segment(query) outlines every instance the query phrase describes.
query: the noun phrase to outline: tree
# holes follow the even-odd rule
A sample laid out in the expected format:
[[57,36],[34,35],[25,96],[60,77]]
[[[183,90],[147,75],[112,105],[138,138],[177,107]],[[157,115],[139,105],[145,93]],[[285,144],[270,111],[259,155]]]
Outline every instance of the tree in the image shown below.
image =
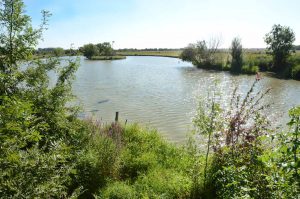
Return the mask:
[[216,54],[221,41],[220,38],[216,37],[211,37],[208,41],[204,40],[200,41],[194,44],[189,44],[189,46],[184,49],[181,55],[182,60],[186,61],[190,61],[195,65],[199,67],[206,67],[215,66],[217,57]]
[[267,52],[273,56],[273,70],[277,72],[278,72],[283,69],[284,66],[286,66],[288,57],[290,56],[293,51],[293,43],[295,40],[295,34],[292,29],[286,26],[282,26],[279,24],[275,24],[270,32],[266,34],[265,39],[266,44],[268,45],[267,48]]
[[99,53],[100,55],[105,56],[112,56],[114,53],[113,49],[110,43],[108,42],[102,42],[104,43],[100,43],[96,45],[98,47]]
[[[46,10],[42,12],[43,16],[42,24],[36,29],[32,28],[30,17],[24,13],[24,3],[20,0],[1,0],[0,5],[0,22],[1,26],[0,33],[0,139],[1,146],[0,151],[0,195],[4,198],[63,198],[68,194],[67,186],[70,180],[70,175],[74,158],[73,151],[77,149],[71,143],[77,142],[79,134],[76,126],[80,126],[76,114],[76,107],[65,106],[72,96],[71,81],[77,68],[77,61],[68,60],[68,64],[61,65],[59,60],[55,58],[31,61],[31,56],[46,27],[49,14]],[[57,80],[52,87],[48,76],[49,71],[53,71],[57,76]]]
[[61,56],[63,56],[65,53],[64,49],[59,47],[57,49],[56,47],[53,51],[54,55],[58,57]]
[[184,48],[180,55],[180,58],[184,61],[188,61],[192,62],[194,60],[196,52],[195,45],[193,44],[189,44],[188,46]]
[[87,44],[82,47],[81,50],[82,51],[84,56],[89,59],[93,56],[95,56],[99,55],[99,50],[97,46],[93,44],[89,43],[91,44]]
[[235,37],[232,41],[230,51],[232,57],[231,68],[231,72],[238,73],[240,73],[242,69],[243,61],[243,53],[241,41],[239,38]]
[[17,90],[18,78],[20,78],[20,74],[18,71],[18,62],[28,60],[31,56],[33,54],[35,45],[37,45],[38,39],[41,38],[41,34],[47,24],[47,18],[51,15],[45,11],[42,12],[43,16],[43,21],[38,29],[33,29],[29,23],[30,21],[30,17],[26,15],[22,15],[23,11],[24,3],[18,0],[17,1],[9,0],[4,0],[0,2],[0,19],[1,23],[0,38],[1,45],[0,46],[0,70],[1,74],[0,85],[0,95],[6,94],[7,95],[16,91]]

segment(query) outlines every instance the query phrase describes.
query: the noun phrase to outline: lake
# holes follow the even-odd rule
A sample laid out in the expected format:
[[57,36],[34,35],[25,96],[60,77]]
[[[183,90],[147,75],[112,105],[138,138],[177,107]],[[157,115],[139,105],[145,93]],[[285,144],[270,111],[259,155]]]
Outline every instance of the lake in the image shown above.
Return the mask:
[[[80,57],[80,66],[76,74],[76,79],[73,84],[73,89],[75,94],[78,98],[84,110],[83,116],[93,116],[99,119],[106,123],[112,122],[115,116],[115,112],[119,111],[121,123],[128,119],[129,123],[139,123],[145,126],[158,129],[164,137],[172,141],[177,142],[183,141],[186,137],[187,132],[193,131],[192,119],[195,113],[199,96],[206,96],[208,91],[214,85],[214,81],[218,80],[217,88],[222,92],[224,101],[229,101],[234,87],[238,85],[240,94],[244,95],[255,80],[255,75],[242,75],[234,76],[226,72],[219,72],[197,69],[190,63],[182,61],[176,58],[141,56],[128,56],[125,60],[105,61],[90,61]],[[273,120],[276,125],[283,124],[288,121],[287,112],[289,108],[300,104],[300,81],[290,80],[284,80],[263,76],[262,80],[258,83],[256,90],[264,90],[271,87],[272,89],[265,101],[272,104],[268,116]]]

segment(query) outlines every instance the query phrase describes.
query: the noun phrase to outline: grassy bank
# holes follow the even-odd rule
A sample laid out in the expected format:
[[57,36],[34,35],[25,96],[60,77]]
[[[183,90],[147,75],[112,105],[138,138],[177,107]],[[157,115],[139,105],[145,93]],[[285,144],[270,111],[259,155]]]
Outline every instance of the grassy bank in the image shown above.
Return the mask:
[[[256,110],[260,109],[256,102],[260,99],[264,92],[252,97],[250,89],[249,96],[243,99],[238,95],[234,101],[236,108],[229,111],[234,114],[225,116],[221,113],[221,106],[209,99],[199,107],[197,117],[193,120],[197,130],[192,134],[187,142],[181,146],[175,145],[163,139],[156,130],[147,129],[135,124],[125,125],[118,124],[104,125],[96,120],[81,120],[58,115],[53,118],[59,125],[52,136],[60,137],[59,141],[50,142],[47,149],[37,147],[53,137],[47,135],[46,141],[35,131],[20,141],[20,149],[15,147],[15,143],[11,143],[13,138],[11,132],[16,130],[9,127],[15,121],[10,121],[9,125],[5,127],[7,132],[0,161],[1,171],[0,176],[1,188],[0,193],[3,198],[16,198],[20,195],[29,198],[89,198],[114,199],[164,198],[168,199],[179,198],[185,199],[210,198],[263,198],[267,199],[296,198],[300,196],[299,183],[299,146],[300,108],[290,111],[291,120],[289,124],[292,130],[288,132],[274,132],[266,127],[266,123]],[[15,104],[6,102],[6,110],[3,117],[7,118],[10,110],[19,109]],[[231,142],[230,135],[239,136],[238,142]],[[212,107],[204,112],[203,107]],[[23,144],[28,142],[26,151]],[[270,149],[270,145],[277,146]],[[207,147],[211,150],[206,151]]]
[[[259,51],[245,50],[243,56],[243,65],[239,74],[254,74],[258,72],[272,72],[272,65],[273,63],[272,56],[265,53],[265,51]],[[216,52],[213,56],[213,59],[207,63],[200,60],[196,60],[192,61],[193,65],[194,65],[198,68],[206,69],[210,70],[231,71],[231,56],[228,51],[224,51],[220,52]],[[273,76],[280,78],[287,78],[300,79],[300,52],[293,53],[290,58],[289,56],[288,62],[284,69],[278,72]]]
[[92,56],[92,57],[88,59],[90,60],[117,60],[126,59],[126,56]]
[[[272,57],[263,50],[257,50],[245,49],[243,57],[243,66],[240,72],[242,74],[254,74],[260,72],[270,71],[272,66]],[[230,62],[231,58],[230,54],[228,50],[223,50],[215,53],[214,57],[212,62],[208,64],[195,61],[192,63],[199,68],[211,70],[230,71],[231,67]],[[155,50],[151,51],[141,50],[134,50],[130,51],[117,51],[117,55],[126,56],[156,56],[165,57],[182,58],[181,56],[182,50],[171,50],[163,51]],[[289,66],[283,71],[279,74],[275,76],[281,78],[284,77],[290,77],[296,79],[300,79],[300,51],[296,51],[289,59],[290,66]]]
[[177,50],[171,51],[172,50],[168,51],[117,51],[118,56],[119,55],[128,56],[153,56],[170,57],[179,58],[181,51],[182,50]]

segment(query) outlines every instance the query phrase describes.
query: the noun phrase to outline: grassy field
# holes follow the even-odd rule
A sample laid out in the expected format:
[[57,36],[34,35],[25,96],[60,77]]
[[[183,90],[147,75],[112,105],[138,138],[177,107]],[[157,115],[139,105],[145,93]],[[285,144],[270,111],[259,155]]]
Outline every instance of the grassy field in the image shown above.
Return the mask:
[[179,50],[172,50],[168,51],[117,51],[117,55],[130,56],[153,56],[170,57],[179,58],[180,54],[183,51]]
[[115,60],[126,59],[126,56],[122,56],[118,55],[119,56],[94,56],[89,59],[90,60]]

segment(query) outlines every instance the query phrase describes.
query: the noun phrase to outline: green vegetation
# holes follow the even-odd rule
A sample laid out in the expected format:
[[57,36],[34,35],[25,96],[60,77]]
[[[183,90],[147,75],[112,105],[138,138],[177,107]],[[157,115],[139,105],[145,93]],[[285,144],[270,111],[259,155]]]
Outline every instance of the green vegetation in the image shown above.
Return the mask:
[[117,55],[113,56],[93,56],[89,59],[92,60],[115,60],[126,59],[126,56],[120,56]]
[[33,52],[32,59],[46,58],[55,57],[70,56],[74,56],[79,55],[79,51],[71,48],[72,49],[64,49],[60,47],[56,47],[58,48],[39,48]]
[[247,70],[247,69],[243,71],[242,69],[243,67],[243,51],[241,41],[239,38],[233,38],[231,46],[230,51],[232,59],[231,64],[231,72],[236,73],[240,73],[241,71],[246,72],[246,70],[251,72],[251,70]]
[[105,43],[100,43],[95,45],[93,44],[87,44],[80,48],[79,51],[82,52],[85,57],[90,60],[113,60],[124,59],[124,56],[118,56],[114,55],[116,54],[112,47],[112,45],[108,42],[103,42]]
[[171,49],[164,50],[156,49],[158,50],[151,49],[153,50],[144,49],[146,50],[138,50],[130,49],[128,50],[119,50],[116,52],[118,55],[127,56],[156,56],[167,57],[171,57],[178,58],[181,52],[181,50],[169,50]]
[[[30,61],[36,44],[45,28],[49,12],[43,12],[43,20],[39,29],[31,28],[30,18],[24,14],[24,3],[20,0],[3,0],[0,10],[0,19],[2,26],[0,33],[0,112],[0,198],[143,198],[300,198],[299,174],[300,156],[300,106],[290,110],[289,129],[284,132],[275,132],[269,128],[269,122],[263,114],[268,105],[263,103],[263,98],[269,91],[256,91],[254,82],[245,97],[240,96],[237,88],[233,91],[231,100],[226,107],[219,91],[214,90],[208,97],[200,101],[194,121],[196,130],[185,145],[177,146],[162,139],[155,130],[141,128],[137,125],[121,125],[117,122],[110,125],[104,125],[96,120],[80,120],[77,116],[78,108],[71,105],[70,100],[72,99],[71,84],[78,65],[76,60],[69,59],[64,65],[56,58]],[[57,79],[54,85],[50,83],[48,75],[50,71],[57,73]],[[20,70],[20,63],[29,63],[27,68]]]
[[287,66],[287,60],[290,56],[293,50],[293,43],[295,40],[295,35],[293,31],[288,27],[282,26],[278,24],[273,26],[271,31],[269,32],[271,33],[266,34],[265,41],[268,45],[267,49],[267,53],[271,54],[273,58],[273,63],[272,68],[275,72],[279,72],[283,70],[284,70],[284,66]]
[[[218,50],[218,46],[219,42],[217,39],[212,39],[209,41],[201,41],[194,44],[190,44],[185,48],[183,50],[180,57],[183,61],[188,61],[192,63],[199,68],[218,70],[229,71],[233,73],[237,73],[254,74],[258,72],[261,66],[262,70],[269,67],[271,61],[266,59],[266,54],[260,51],[257,53],[253,51],[243,51],[241,42],[239,38],[234,38],[231,47],[229,51],[225,50]],[[207,43],[210,45],[208,47]]]
[[247,51],[242,49],[242,45],[240,39],[234,38],[231,46],[229,52],[225,50],[218,50],[219,40],[214,38],[207,41],[201,41],[194,44],[190,44],[181,52],[180,57],[182,60],[191,62],[199,68],[228,71],[235,73],[255,74],[259,71],[270,71],[275,73],[277,77],[299,79],[300,75],[299,72],[300,58],[299,60],[300,54],[294,50],[298,48],[292,44],[295,40],[295,36],[293,31],[288,27],[278,25],[274,25],[270,33],[266,34],[265,41],[268,45],[267,49],[258,51],[250,50]]

